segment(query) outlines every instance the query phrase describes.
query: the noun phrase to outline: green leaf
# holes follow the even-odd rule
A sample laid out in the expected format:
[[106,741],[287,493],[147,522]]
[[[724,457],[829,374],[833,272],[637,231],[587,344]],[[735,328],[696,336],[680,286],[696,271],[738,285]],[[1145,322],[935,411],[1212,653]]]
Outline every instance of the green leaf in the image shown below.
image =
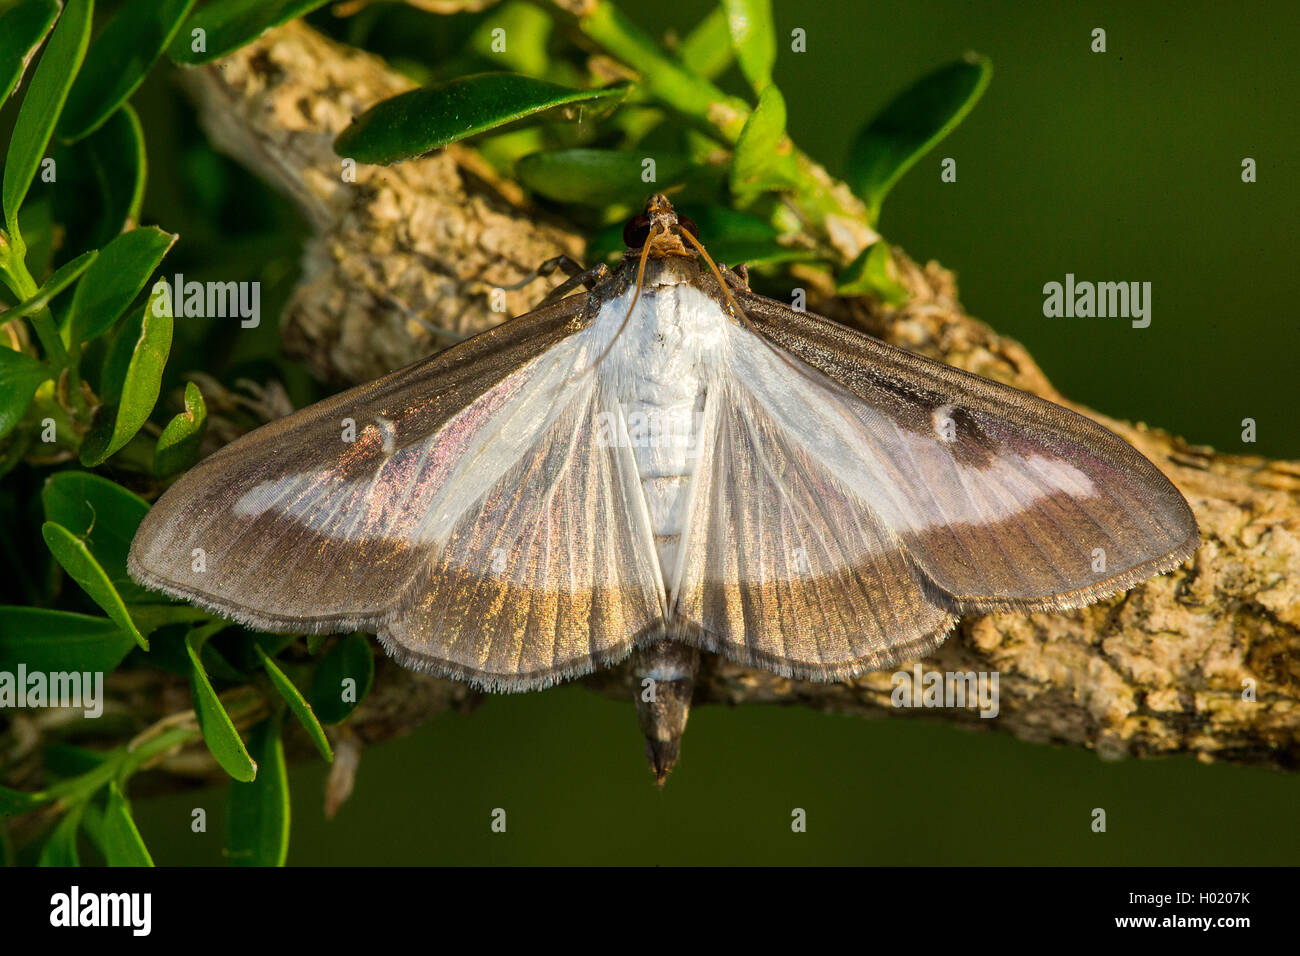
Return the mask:
[[203,646],[200,656],[205,671],[210,677],[222,681],[233,683],[243,683],[247,681],[247,675],[229,662],[223,654],[212,643],[208,643]]
[[80,73],[70,92],[58,128],[58,135],[66,141],[77,141],[96,129],[133,94],[174,36],[193,5],[194,0],[127,0],[101,29],[90,46]]
[[73,282],[94,262],[99,254],[97,250],[91,250],[66,263],[54,272],[31,298],[3,314],[4,320],[11,320],[31,315],[48,306],[49,303]]
[[0,439],[9,434],[22,418],[39,385],[53,377],[52,371],[43,363],[25,354],[0,344]]
[[[194,623],[214,621],[214,616],[203,610],[187,604],[144,604],[132,603],[128,609],[139,630],[147,637],[160,628],[174,623]],[[164,662],[158,658],[158,646],[155,642],[151,650],[151,663],[163,668]],[[181,661],[178,657],[176,661],[179,666],[170,669],[178,673],[188,673],[188,660]],[[150,597],[161,597],[151,593]]]
[[132,538],[149,508],[148,503],[138,496],[106,478],[85,471],[66,470],[53,473],[40,492],[45,518],[60,525],[82,539],[127,603],[149,597],[148,592],[131,581],[127,571],[127,559]]
[[0,818],[10,817],[28,812],[49,802],[54,796],[46,792],[31,793],[14,790],[0,785]]
[[142,133],[137,115],[128,102],[116,110],[100,128],[75,144],[58,146],[52,153],[58,165],[59,183],[52,196],[54,221],[60,223],[68,235],[80,237],[81,245],[90,248],[103,248],[126,229],[134,227],[138,221],[145,183],[147,164]]
[[90,150],[92,167],[100,186],[104,209],[103,218],[110,226],[113,235],[136,224],[139,219],[147,173],[147,160],[142,128],[135,110],[125,103],[99,130],[84,142]]
[[[19,212],[19,224],[22,234],[22,243],[14,242],[14,253],[21,254],[21,244],[26,244],[25,265],[30,276],[47,275],[54,269],[53,261],[56,248],[64,239],[58,218],[55,213],[58,197],[64,192],[63,188],[41,190],[34,196],[25,201]],[[9,293],[9,288],[0,281],[0,288]],[[66,173],[67,167],[59,167]],[[57,152],[52,148],[51,156]],[[87,244],[99,248],[94,243]]]
[[166,289],[152,293],[144,309],[120,328],[107,356],[101,386],[104,401],[115,403],[97,408],[90,432],[84,438],[80,455],[82,464],[91,467],[98,465],[126,444],[147,420],[158,398],[162,376],[171,344],[173,325]]
[[422,155],[468,137],[557,108],[595,102],[607,107],[626,96],[627,86],[593,90],[578,90],[511,73],[486,73],[458,78],[445,85],[413,90],[378,103],[356,118],[334,141],[335,153],[366,163],[386,164]]
[[230,863],[239,866],[283,866],[287,857],[290,822],[289,791],[279,717],[271,717],[254,727],[250,735],[250,747],[257,760],[258,772],[253,782],[232,784],[229,796],[227,822],[227,846]]
[[186,649],[191,663],[191,689],[200,728],[209,749],[220,766],[234,779],[245,782],[253,781],[257,773],[257,764],[252,760],[227,712],[212,686],[200,659],[202,644],[217,626],[224,626],[224,621],[216,625],[207,625],[192,630],[186,638]]
[[851,147],[848,160],[848,183],[868,205],[873,221],[877,218],[885,196],[902,175],[964,119],[988,86],[992,73],[992,63],[985,57],[971,54],[963,60],[949,64],[924,77],[897,97],[859,133]]
[[54,742],[50,742],[45,745],[42,761],[45,768],[54,776],[64,778],[79,777],[103,765],[108,758],[105,752],[92,750],[74,745]]
[[793,147],[786,133],[786,107],[783,97],[775,86],[768,86],[760,93],[758,104],[746,122],[734,150],[731,171],[731,190],[739,197],[747,197],[756,193],[785,187],[798,180],[792,153]]
[[77,843],[81,818],[85,808],[85,803],[79,801],[70,807],[53,831],[42,848],[39,858],[38,865],[42,867],[74,867],[80,865]]
[[[168,48],[168,55],[176,62],[193,65],[207,62],[225,55],[254,41],[268,30],[324,5],[328,0],[211,0],[191,15]],[[202,31],[202,36],[196,36],[195,31]]]
[[56,0],[28,0],[19,3],[0,16],[0,106],[5,102],[17,86],[32,56],[48,32],[60,10]]
[[62,567],[123,631],[128,632],[142,649],[148,651],[148,642],[135,626],[119,594],[110,579],[83,541],[61,525],[47,521],[42,525],[42,536],[51,552]]
[[735,52],[731,44],[730,27],[726,11],[721,6],[713,8],[682,42],[677,51],[678,58],[687,69],[701,77],[712,79],[724,72],[733,61]]
[[299,635],[261,632],[254,632],[252,638],[251,647],[255,650],[259,648],[274,659],[279,654],[298,640]]
[[742,72],[756,93],[760,93],[771,84],[773,68],[776,56],[776,40],[770,0],[722,0],[722,5],[726,13],[732,41]]
[[[533,192],[554,200],[600,206],[623,202],[640,203],[648,193],[684,181],[692,168],[686,156],[633,150],[612,150],[576,148],[533,153],[520,159],[515,168],[515,177]],[[654,179],[643,179],[648,172],[647,160],[654,160]]]
[[888,244],[881,239],[863,251],[837,278],[836,294],[847,296],[870,294],[877,296],[890,305],[901,305],[909,299],[908,291],[894,278],[892,261]]
[[296,686],[282,671],[271,656],[266,653],[260,645],[255,645],[255,650],[265,669],[270,680],[304,728],[322,756],[328,762],[332,762],[333,754],[327,738],[320,723],[311,707]]
[[134,822],[129,804],[116,782],[110,782],[108,803],[104,813],[102,834],[104,855],[107,863],[110,867],[129,866],[141,866],[152,867],[154,863]]
[[98,258],[76,290],[64,321],[68,341],[86,341],[101,335],[113,326],[141,291],[176,240],[177,236],[151,226],[134,229],[117,236],[102,249]]
[[83,804],[84,808],[81,824],[81,829],[90,841],[102,854],[104,849],[103,828],[103,815],[97,806],[88,802]]
[[819,257],[815,250],[788,247],[780,244],[778,230],[767,221],[717,205],[684,210],[697,223],[701,239],[716,261],[734,266],[743,263],[753,266],[792,261],[809,261]]
[[134,638],[109,619],[69,612],[30,607],[0,606],[0,670],[13,672],[21,662],[30,669],[48,672],[63,671],[112,672],[136,645]]
[[199,450],[206,427],[206,407],[198,386],[192,382],[187,382],[184,397],[185,410],[173,417],[164,429],[156,445],[153,469],[156,476],[167,477],[186,470],[198,460]]
[[373,680],[374,666],[371,644],[365,635],[353,633],[335,644],[321,659],[313,676],[311,695],[314,712],[324,724],[334,724],[344,720],[365,697]]
[[[497,65],[514,72],[536,76],[545,75],[550,67],[548,45],[553,31],[554,21],[548,13],[530,2],[510,2],[498,6],[481,23],[469,40],[468,48],[486,59],[497,61]],[[498,30],[504,31],[504,50],[493,49],[499,35],[493,35]]]
[[17,215],[44,155],[68,92],[82,62],[89,38],[93,11],[93,0],[68,0],[51,35],[30,83],[16,120],[3,172],[2,199],[6,225],[11,235],[17,234]]

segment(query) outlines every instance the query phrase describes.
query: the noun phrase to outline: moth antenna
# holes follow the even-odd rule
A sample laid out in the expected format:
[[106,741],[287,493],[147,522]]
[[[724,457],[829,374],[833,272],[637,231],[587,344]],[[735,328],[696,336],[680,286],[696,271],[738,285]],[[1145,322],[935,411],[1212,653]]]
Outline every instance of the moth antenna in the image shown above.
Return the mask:
[[833,383],[814,377],[810,370],[794,360],[782,350],[777,347],[755,329],[752,322],[733,296],[719,269],[701,243],[687,229],[681,229],[681,235],[689,241],[702,256],[714,274],[726,298],[735,312],[739,321],[790,368],[814,384],[822,386]]
[[638,267],[634,296],[617,331],[593,363],[586,369],[566,381],[571,381],[579,375],[585,374],[593,370],[607,357],[617,340],[626,329],[642,291],[644,275],[649,249],[652,242],[657,234],[653,226],[643,246]]
[[732,295],[720,271],[702,244],[686,229],[681,229],[681,235],[687,239],[703,257],[716,278],[725,296],[739,319],[748,325],[749,320],[747,315]]

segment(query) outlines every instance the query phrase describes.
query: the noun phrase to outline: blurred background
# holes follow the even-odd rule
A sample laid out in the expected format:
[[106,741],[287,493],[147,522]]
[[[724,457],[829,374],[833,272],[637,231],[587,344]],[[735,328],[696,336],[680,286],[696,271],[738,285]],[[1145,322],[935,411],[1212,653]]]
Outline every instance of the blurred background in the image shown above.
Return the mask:
[[[1291,4],[947,3],[928,0],[776,2],[778,36],[784,38],[775,78],[788,99],[790,136],[837,175],[856,129],[917,77],[971,49],[993,58],[993,84],[965,122],[902,180],[885,204],[881,232],[919,261],[935,258],[957,272],[968,311],[1025,344],[1063,393],[1110,415],[1147,422],[1225,451],[1300,459],[1295,311],[1296,109],[1300,23]],[[542,693],[491,698],[473,715],[444,714],[408,738],[365,750],[354,795],[332,822],[322,816],[323,764],[294,766],[291,864],[550,863],[1293,864],[1300,858],[1300,776],[1179,759],[1106,763],[1092,755],[914,719],[865,720],[790,709],[705,707],[693,713],[678,768],[661,794],[646,769],[632,704],[566,686]],[[148,138],[150,178],[143,219],[182,234],[166,265],[190,278],[260,279],[264,314],[274,314],[295,282],[304,226],[288,203],[208,147],[166,70],[159,70],[135,99]],[[225,793],[213,790],[136,801],[136,819],[158,864],[220,863]],[[268,322],[214,345],[210,331],[179,324],[172,374],[203,367],[220,378],[282,376],[300,403],[319,393],[301,371],[275,357],[276,327]],[[1139,331],[1121,319],[1044,318],[1042,285],[1068,273],[1081,280],[1152,282],[1152,325]],[[433,17],[377,7],[368,26],[377,39],[401,33],[401,55],[437,66],[488,14]],[[705,0],[661,0],[623,8],[652,34],[686,33],[711,7]],[[326,8],[310,20],[342,38],[356,26],[335,21]],[[190,833],[190,811],[208,808],[208,833]],[[507,810],[508,833],[489,832],[493,808]],[[807,32],[807,53],[789,53],[790,30]],[[957,183],[940,182],[939,162],[957,159]],[[808,833],[791,833],[792,809],[807,811]],[[1091,53],[1091,31],[1106,29],[1107,53]],[[1258,162],[1257,183],[1240,181],[1245,156]],[[1258,422],[1258,442],[1242,444],[1243,418]],[[1107,833],[1089,829],[1096,807],[1107,810]],[[734,69],[721,84],[741,96],[745,86]]]

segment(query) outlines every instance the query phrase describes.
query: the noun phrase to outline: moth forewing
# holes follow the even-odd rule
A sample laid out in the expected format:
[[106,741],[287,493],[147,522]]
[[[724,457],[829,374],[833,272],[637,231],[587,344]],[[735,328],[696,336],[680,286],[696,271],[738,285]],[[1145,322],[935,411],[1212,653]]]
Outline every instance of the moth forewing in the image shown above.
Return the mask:
[[168,489],[149,512],[132,541],[128,570],[140,583],[262,630],[312,632],[378,629],[415,599],[410,588],[432,560],[436,548],[426,535],[442,490],[436,480],[450,472],[498,403],[519,386],[530,362],[581,329],[587,298],[581,294],[515,320],[376,381],[346,391],[247,434],[196,465]]
[[[954,611],[1063,609],[1083,605],[1178,565],[1195,551],[1200,539],[1194,515],[1177,489],[1151,462],[1103,426],[1048,401],[885,344],[810,313],[800,313],[760,296],[741,297],[755,331],[841,387],[814,399],[817,389],[808,390],[810,412],[792,421],[793,428],[809,421],[817,406],[840,405],[864,433],[858,456],[878,493],[872,502]],[[941,408],[953,428],[940,436],[933,416]],[[847,391],[859,402],[842,400]]]

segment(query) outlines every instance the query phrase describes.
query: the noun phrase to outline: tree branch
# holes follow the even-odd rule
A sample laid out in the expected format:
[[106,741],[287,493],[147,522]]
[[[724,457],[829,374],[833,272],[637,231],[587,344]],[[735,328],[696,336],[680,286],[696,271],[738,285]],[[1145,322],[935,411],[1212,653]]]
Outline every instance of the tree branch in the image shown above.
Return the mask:
[[[1202,528],[1203,546],[1186,566],[1075,613],[970,616],[923,668],[938,671],[996,671],[1000,676],[1000,716],[983,722],[973,709],[924,712],[972,726],[993,727],[1025,739],[1093,748],[1104,756],[1194,753],[1197,757],[1293,768],[1300,754],[1300,516],[1300,464],[1213,453],[1156,430],[1107,418],[1061,398],[1023,347],[962,312],[952,275],[933,262],[922,268],[896,252],[895,266],[912,299],[902,308],[834,297],[829,278],[811,269],[799,274],[813,309],[919,352],[1075,408],[1119,433],[1164,470],[1190,501]],[[365,380],[442,347],[447,336],[420,326],[417,317],[463,337],[504,318],[488,309],[488,290],[516,282],[538,263],[559,252],[579,255],[582,240],[562,225],[540,219],[517,188],[499,180],[470,149],[456,147],[394,167],[357,166],[355,183],[342,182],[330,143],[356,112],[410,85],[371,56],[337,45],[293,22],[215,65],[187,75],[213,142],[292,195],[313,225],[302,282],[287,308],[285,346],[325,378],[341,384]],[[919,711],[891,708],[889,671],[829,684],[800,682],[709,658],[698,685],[697,703],[781,703],[876,716],[911,716]],[[399,733],[446,706],[471,704],[478,696],[464,687],[385,665],[377,676],[375,693],[353,718],[351,733],[369,741]],[[585,680],[601,692],[631,696],[627,671],[618,667]],[[541,282],[507,296],[508,315],[526,311],[544,290]]]

